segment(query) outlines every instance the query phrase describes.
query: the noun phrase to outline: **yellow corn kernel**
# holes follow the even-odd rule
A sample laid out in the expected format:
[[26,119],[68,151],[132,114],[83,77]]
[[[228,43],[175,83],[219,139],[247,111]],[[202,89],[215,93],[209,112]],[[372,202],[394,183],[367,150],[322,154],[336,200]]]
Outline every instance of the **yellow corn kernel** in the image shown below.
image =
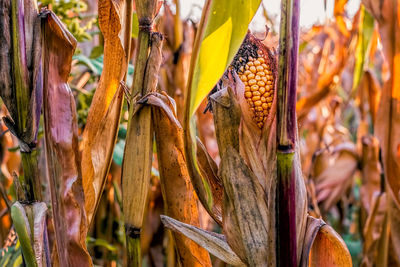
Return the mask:
[[252,79],[248,81],[248,84],[251,86],[256,84],[258,82],[254,79]]
[[258,85],[252,85],[251,87],[251,91],[258,91],[259,87]]

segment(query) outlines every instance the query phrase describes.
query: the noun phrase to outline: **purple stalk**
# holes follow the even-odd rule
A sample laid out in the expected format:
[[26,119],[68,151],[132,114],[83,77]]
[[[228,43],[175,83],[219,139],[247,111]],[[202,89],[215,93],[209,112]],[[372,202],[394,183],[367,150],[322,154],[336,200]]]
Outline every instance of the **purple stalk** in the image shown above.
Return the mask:
[[277,127],[277,203],[276,207],[277,255],[277,266],[297,266],[297,249],[296,226],[296,200],[295,175],[293,165],[295,153],[297,129],[296,108],[296,94],[297,78],[299,35],[299,0],[283,0],[281,6],[281,20],[280,29],[278,78]]

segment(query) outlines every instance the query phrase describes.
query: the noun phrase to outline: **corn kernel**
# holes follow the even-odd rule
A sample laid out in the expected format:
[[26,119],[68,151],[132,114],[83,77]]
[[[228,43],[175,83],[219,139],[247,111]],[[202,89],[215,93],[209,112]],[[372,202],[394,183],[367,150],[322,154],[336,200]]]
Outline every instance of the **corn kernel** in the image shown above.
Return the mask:
[[252,85],[251,87],[251,91],[257,91],[259,88],[259,86],[257,85]]
[[248,56],[246,65],[240,69],[239,76],[241,80],[245,85],[245,89],[244,96],[250,107],[254,121],[260,129],[263,127],[271,108],[273,99],[274,87],[273,89],[274,77],[272,74],[271,67],[268,63],[268,60],[263,56],[263,52],[261,49],[257,51],[259,57],[255,58]]
[[248,84],[251,86],[256,84],[258,82],[254,79],[252,79],[248,81]]
[[[257,106],[261,106],[262,104],[263,103],[259,100],[255,101],[254,104],[257,108]],[[254,101],[253,98],[256,98],[254,97],[251,99]]]

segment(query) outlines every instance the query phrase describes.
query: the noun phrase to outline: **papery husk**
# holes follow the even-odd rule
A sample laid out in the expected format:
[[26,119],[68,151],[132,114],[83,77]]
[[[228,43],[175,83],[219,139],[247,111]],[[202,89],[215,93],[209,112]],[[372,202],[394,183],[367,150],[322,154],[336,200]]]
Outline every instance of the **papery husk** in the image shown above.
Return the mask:
[[[268,209],[270,212],[266,229],[268,233],[269,242],[268,249],[271,252],[269,258],[273,258],[270,264],[274,264],[275,258],[275,230],[275,212],[270,211],[275,211],[276,183],[277,164],[276,159],[276,89],[274,93],[274,101],[266,122],[265,123],[263,129],[259,129],[251,117],[249,106],[244,97],[244,86],[236,74],[232,74],[235,79],[236,83],[228,82],[233,89],[241,110],[241,118],[239,130],[239,151],[246,164],[256,176],[264,192]],[[296,205],[297,245],[298,251],[301,251],[303,238],[305,233],[307,214],[307,200],[306,191],[300,164],[299,149],[297,144],[293,165],[295,171],[296,195]],[[300,261],[301,253],[297,253],[298,262]]]
[[[210,96],[212,103],[217,137],[221,158],[220,175],[223,179],[224,188],[223,228],[229,244],[242,261],[250,265],[266,265],[271,266],[275,265],[275,206],[276,184],[276,136],[275,115],[276,109],[274,105],[262,130],[260,130],[254,122],[248,105],[244,98],[244,85],[234,73],[236,83],[231,79],[224,83],[230,87],[221,90]],[[298,154],[296,153],[295,161],[296,185],[296,198],[298,210],[296,210],[297,234],[298,249],[301,250],[306,224],[306,212],[307,204],[305,187],[300,167]],[[300,261],[301,254],[299,252],[297,261]],[[251,233],[257,233],[257,237],[252,236]]]
[[[121,92],[120,85],[126,70],[126,57],[123,45],[123,34],[122,30],[125,16],[123,16],[125,5],[125,1],[106,0],[101,0],[98,5],[99,21],[99,26],[104,38],[104,68],[97,88],[93,97],[86,124],[80,145],[80,149],[82,153],[82,159],[81,164],[83,184],[85,195],[85,209],[87,213],[87,219],[90,225],[100,198],[111,161],[119,124],[119,119],[123,101],[123,97],[118,96],[118,88]],[[107,117],[107,122],[103,119]],[[101,127],[105,125],[108,127]]]
[[50,186],[55,237],[59,263],[53,263],[57,266],[92,266],[91,258],[86,249],[86,235],[88,228],[84,206],[85,200],[82,185],[82,178],[80,170],[80,157],[78,147],[77,119],[75,101],[72,92],[67,83],[70,71],[72,58],[77,42],[73,36],[69,33],[55,14],[48,10],[42,15],[44,20],[43,43],[44,67],[47,71],[44,76],[44,124],[46,155],[47,166]]

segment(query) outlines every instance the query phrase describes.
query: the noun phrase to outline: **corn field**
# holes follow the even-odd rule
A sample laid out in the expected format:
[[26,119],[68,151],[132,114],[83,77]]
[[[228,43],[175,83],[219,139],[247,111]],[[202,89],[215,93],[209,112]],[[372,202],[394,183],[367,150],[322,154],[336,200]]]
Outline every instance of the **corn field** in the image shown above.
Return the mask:
[[400,266],[400,0],[135,0],[0,0],[0,267],[83,266],[154,266],[181,267],[204,266],[339,266]]

